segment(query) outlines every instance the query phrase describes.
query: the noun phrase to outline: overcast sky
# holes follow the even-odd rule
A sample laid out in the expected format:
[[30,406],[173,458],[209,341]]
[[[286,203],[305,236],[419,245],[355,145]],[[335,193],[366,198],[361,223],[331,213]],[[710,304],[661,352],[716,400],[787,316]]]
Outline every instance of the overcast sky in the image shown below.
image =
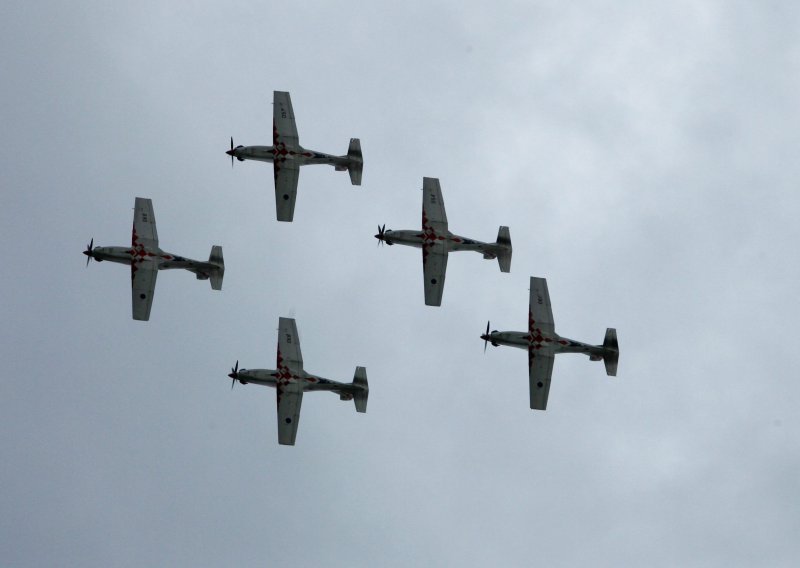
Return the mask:
[[[0,4],[0,121],[4,134],[0,222],[5,251],[0,352],[6,370],[0,386],[0,558],[2,566],[529,566],[795,566],[800,553],[798,287],[800,10],[794,2],[431,2],[269,3],[235,2],[11,2]],[[484,347],[479,337],[489,319],[494,330],[525,330],[530,275],[547,277],[559,334],[599,344],[607,327],[617,327],[621,353],[617,378],[578,354],[557,357],[547,412],[529,410],[526,354],[518,349]],[[277,445],[274,390],[247,384],[230,391],[229,367],[274,367],[279,316],[296,317],[307,371],[348,382],[357,364],[367,366],[371,390],[367,415],[326,392],[305,395],[295,448]],[[203,260],[213,244],[223,245],[227,271],[221,293],[182,271],[160,273],[150,322],[132,321],[129,269],[108,262],[84,267],[84,246],[128,244],[135,196],[153,198],[162,249]],[[499,225],[509,225],[515,254],[510,275],[472,252],[450,255],[442,308],[425,307],[420,250],[375,245],[376,225],[408,230],[420,226],[422,176],[440,177],[451,231],[480,240],[494,240]],[[230,167],[227,144],[271,144],[272,90],[291,91],[301,143],[308,148],[343,155],[350,137],[360,137],[365,161],[362,187],[351,187],[347,174],[322,165],[301,170],[294,223],[276,222],[271,166],[249,161]]]

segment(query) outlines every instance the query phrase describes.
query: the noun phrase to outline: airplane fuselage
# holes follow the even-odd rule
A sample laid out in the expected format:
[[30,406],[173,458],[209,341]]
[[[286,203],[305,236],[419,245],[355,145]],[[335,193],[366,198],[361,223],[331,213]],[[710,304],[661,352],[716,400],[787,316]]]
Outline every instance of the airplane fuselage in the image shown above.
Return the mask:
[[168,253],[160,249],[150,249],[140,245],[136,248],[115,246],[93,247],[92,256],[97,261],[107,261],[129,265],[133,263],[148,260],[155,261],[158,270],[177,269],[185,269],[202,276],[219,267],[215,264],[204,261],[199,261]]
[[299,166],[320,164],[334,166],[339,170],[346,170],[351,159],[346,156],[335,156],[298,147],[297,149],[289,149],[282,146],[240,146],[227,152],[231,156],[235,157],[241,161],[250,160],[269,162],[294,160]]
[[448,252],[465,250],[478,252],[488,259],[497,258],[497,243],[487,243],[456,235],[448,231],[446,234],[437,234],[429,228],[427,231],[417,230],[386,230],[383,234],[383,240],[389,245],[398,244],[420,248],[428,244],[442,243]]
[[280,385],[284,386],[291,383],[300,383],[303,391],[335,391],[348,400],[352,399],[353,384],[342,383],[321,377],[302,371],[294,373],[287,368],[274,370],[270,369],[241,369],[236,372],[235,379],[244,384],[251,383],[276,388]]
[[558,335],[546,336],[539,332],[535,335],[525,332],[503,331],[493,331],[489,334],[481,337],[495,346],[502,345],[528,350],[532,349],[545,351],[553,353],[581,353],[587,355],[593,360],[601,360],[604,352],[603,346],[596,346],[565,338]]

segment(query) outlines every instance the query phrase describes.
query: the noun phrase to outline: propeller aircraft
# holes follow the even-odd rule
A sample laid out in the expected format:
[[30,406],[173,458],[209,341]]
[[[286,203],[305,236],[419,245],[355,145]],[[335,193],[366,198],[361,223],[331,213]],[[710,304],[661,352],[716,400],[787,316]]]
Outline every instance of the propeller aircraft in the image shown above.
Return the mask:
[[616,376],[619,353],[616,330],[612,328],[607,328],[603,345],[591,345],[559,336],[555,331],[551,303],[546,278],[530,277],[530,290],[528,332],[489,331],[490,325],[487,321],[487,329],[481,337],[484,341],[484,352],[489,342],[494,346],[504,345],[528,350],[530,402],[530,409],[546,410],[555,355],[561,353],[582,353],[588,355],[592,361],[604,360],[607,375]]
[[234,146],[232,137],[230,148],[226,153],[231,156],[231,165],[235,157],[238,161],[253,160],[273,163],[277,220],[288,222],[293,220],[300,166],[319,164],[333,165],[337,171],[348,170],[352,185],[361,185],[363,166],[363,158],[359,139],[351,138],[347,154],[343,156],[336,156],[306,149],[300,146],[291,100],[288,92],[274,91],[273,106],[273,146]]
[[94,247],[92,238],[83,254],[87,256],[87,266],[92,259],[100,262],[106,260],[112,262],[131,265],[132,299],[133,320],[148,321],[149,319],[158,270],[175,269],[185,269],[195,274],[198,280],[209,280],[213,290],[221,290],[224,274],[224,263],[221,245],[212,246],[208,261],[199,261],[166,252],[159,248],[155,217],[151,199],[137,197],[135,201],[134,216],[131,246],[114,246]]
[[353,383],[341,383],[304,372],[299,337],[294,319],[280,317],[279,322],[279,331],[276,369],[239,369],[238,359],[228,376],[232,380],[231,389],[238,382],[242,384],[251,383],[276,388],[277,394],[278,439],[280,445],[294,445],[296,437],[303,394],[308,391],[331,391],[339,395],[340,400],[353,400],[357,412],[366,413],[369,390],[366,369],[360,366],[356,367]]
[[512,249],[509,228],[505,226],[500,226],[496,243],[486,243],[453,234],[449,231],[445,208],[438,178],[423,177],[423,187],[422,230],[387,230],[384,225],[378,227],[378,233],[374,236],[381,243],[389,245],[398,244],[422,248],[425,304],[431,306],[441,306],[448,255],[449,252],[467,250],[481,253],[484,259],[497,259],[501,272],[510,272]]

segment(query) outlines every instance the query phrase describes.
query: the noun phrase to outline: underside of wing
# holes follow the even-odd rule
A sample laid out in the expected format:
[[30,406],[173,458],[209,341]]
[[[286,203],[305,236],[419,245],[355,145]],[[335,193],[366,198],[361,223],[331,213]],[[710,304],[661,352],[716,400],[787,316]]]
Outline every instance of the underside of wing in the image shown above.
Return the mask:
[[291,383],[284,386],[277,386],[277,412],[279,444],[286,445],[294,445],[296,437],[303,394],[302,388],[296,383]]
[[423,177],[423,232],[430,228],[435,232],[439,234],[446,234],[448,230],[448,224],[443,200],[440,185],[438,178],[433,178]]
[[293,149],[299,147],[299,140],[290,96],[289,92],[274,91],[273,106],[273,146],[277,148],[283,146]]
[[293,219],[299,175],[299,166],[292,161],[282,161],[275,160],[274,165],[276,212],[278,221],[291,222]]
[[541,351],[531,348],[529,351],[529,373],[530,409],[544,410],[546,409],[549,392],[554,361],[554,356],[552,352]]
[[293,374],[299,374],[303,368],[303,363],[300,346],[300,343],[295,320],[291,318],[286,318],[280,317],[279,322],[278,361],[277,362],[279,369],[284,366],[288,367]]
[[140,245],[149,249],[158,247],[158,238],[152,200],[148,198],[144,198],[136,197],[135,201],[132,243],[134,250]]
[[145,321],[149,320],[158,270],[155,262],[150,260],[136,261],[131,264],[132,288],[132,312],[134,320],[138,320]]
[[529,325],[529,333],[533,334],[537,330],[549,337],[553,337],[555,333],[552,309],[546,279],[535,277],[530,277]]
[[437,243],[429,245],[423,245],[423,263],[424,283],[425,301],[426,305],[435,306],[440,306],[441,304],[445,279],[448,253],[442,244]]

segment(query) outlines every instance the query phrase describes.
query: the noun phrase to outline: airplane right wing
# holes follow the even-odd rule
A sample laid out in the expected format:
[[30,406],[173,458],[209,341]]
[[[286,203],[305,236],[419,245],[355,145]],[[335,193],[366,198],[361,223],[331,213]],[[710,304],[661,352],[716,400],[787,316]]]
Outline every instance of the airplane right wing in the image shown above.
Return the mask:
[[279,444],[284,445],[294,445],[299,423],[299,418],[303,394],[302,386],[298,383],[289,383],[284,386],[278,385],[277,390],[277,412]]
[[435,243],[433,244],[423,244],[423,261],[425,304],[432,306],[440,306],[442,299],[448,255],[447,249],[442,245]]
[[427,232],[430,227],[434,232],[441,235],[445,235],[448,230],[448,224],[440,186],[439,179],[423,177],[423,232]]
[[294,374],[298,374],[302,371],[303,363],[300,347],[299,337],[297,332],[296,323],[293,318],[285,318],[281,317],[279,320],[279,327],[278,358],[277,365],[279,370],[285,366]]
[[283,146],[287,148],[294,149],[299,148],[299,139],[289,92],[274,91],[273,100],[273,146],[276,148]]
[[280,161],[276,159],[273,164],[274,168],[276,211],[278,221],[292,222],[293,218],[299,175],[299,166],[292,160],[288,160]]
[[134,320],[147,321],[149,320],[158,270],[156,263],[151,260],[134,260],[131,265],[132,289],[132,316]]
[[158,248],[158,237],[156,227],[156,223],[151,199],[136,197],[135,202],[133,226],[132,245],[135,250],[140,245],[148,249],[153,249]]
[[530,277],[529,323],[529,333],[535,335],[534,331],[538,330],[544,335],[551,338],[555,338],[554,322],[549,293],[547,285],[546,278]]
[[554,353],[533,348],[529,348],[529,373],[530,409],[546,410],[554,361]]

